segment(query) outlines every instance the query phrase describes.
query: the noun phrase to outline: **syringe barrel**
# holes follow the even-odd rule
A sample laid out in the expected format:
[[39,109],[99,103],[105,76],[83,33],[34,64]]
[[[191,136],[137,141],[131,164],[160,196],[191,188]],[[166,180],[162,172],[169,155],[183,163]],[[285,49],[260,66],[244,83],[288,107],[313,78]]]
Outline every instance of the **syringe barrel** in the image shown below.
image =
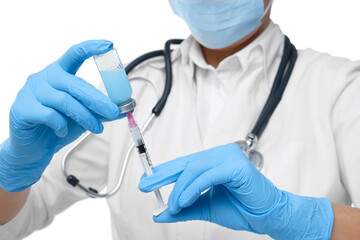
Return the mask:
[[[129,117],[129,113],[128,112],[129,125],[130,131],[136,148],[137,148],[144,170],[145,174],[148,176],[152,175],[153,173],[152,169],[153,167],[151,160],[143,140],[141,132],[134,120]],[[155,189],[154,192],[159,206],[158,207],[154,212],[154,216],[157,216],[167,209],[167,205],[164,202],[161,194],[159,189]]]
[[130,127],[130,131],[135,145],[137,147],[143,145],[144,145],[144,143],[141,132],[138,126],[134,127]]
[[154,191],[157,201],[159,205],[159,207],[163,207],[165,204],[163,200],[162,196],[159,189],[155,189]]
[[139,154],[139,155],[141,159],[145,174],[148,176],[152,175],[153,174],[152,170],[152,166],[153,167],[148,154],[146,153],[148,152],[142,153],[141,154],[138,148]]
[[131,132],[133,140],[138,151],[140,158],[142,162],[145,173],[148,176],[152,175],[152,169],[153,165],[151,161],[150,157],[148,153],[142,137],[141,132],[138,126],[130,128],[130,132]]

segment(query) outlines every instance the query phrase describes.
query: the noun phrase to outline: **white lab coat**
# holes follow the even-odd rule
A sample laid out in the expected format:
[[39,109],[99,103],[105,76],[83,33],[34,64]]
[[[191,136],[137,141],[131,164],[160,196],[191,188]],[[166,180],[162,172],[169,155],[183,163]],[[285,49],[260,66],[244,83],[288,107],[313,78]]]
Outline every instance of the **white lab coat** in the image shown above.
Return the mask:
[[[298,52],[299,56],[294,70],[283,97],[260,140],[257,149],[263,154],[265,161],[262,173],[281,189],[304,196],[325,197],[334,202],[360,207],[360,63],[307,49]],[[145,136],[149,152],[155,165],[168,161],[174,158],[242,139],[251,130],[261,111],[268,95],[282,55],[284,37],[277,25],[271,23],[267,30],[251,44],[236,54],[224,60],[216,70],[205,63],[194,40],[191,36],[172,54],[173,70],[173,86],[165,109]],[[143,170],[137,155],[133,152],[120,192],[107,200],[111,211],[113,239],[163,239],[269,239],[268,236],[230,230],[211,223],[197,221],[169,224],[155,224],[152,219],[152,213],[156,206],[155,197],[151,194],[145,194],[136,189]],[[40,181],[32,187],[26,204],[15,218],[0,228],[0,239],[20,239],[33,231],[49,224],[57,214],[76,202],[86,197],[82,191],[67,184],[60,168],[61,159],[65,149],[56,155]],[[106,124],[104,134],[92,136],[71,155],[68,171],[81,179],[82,183],[100,189],[107,185],[112,188],[116,183],[126,150],[131,141],[125,119]],[[132,85],[138,105],[135,111],[135,117],[141,125],[149,115],[156,100],[152,88],[145,83],[134,81]],[[164,64],[162,58],[151,60],[135,69],[131,77],[139,76],[149,78],[162,90],[164,82]],[[161,189],[166,200],[172,190],[171,186]]]

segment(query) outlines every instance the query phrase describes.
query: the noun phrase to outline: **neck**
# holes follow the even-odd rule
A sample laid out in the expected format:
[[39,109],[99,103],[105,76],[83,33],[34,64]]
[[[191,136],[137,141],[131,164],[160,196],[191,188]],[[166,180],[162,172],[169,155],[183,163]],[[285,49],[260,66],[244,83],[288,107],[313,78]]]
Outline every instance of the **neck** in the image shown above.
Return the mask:
[[228,57],[241,50],[247,46],[253,41],[266,29],[270,22],[270,19],[267,15],[263,20],[261,26],[245,37],[237,42],[225,48],[219,49],[210,49],[200,45],[204,58],[208,64],[212,65],[214,68],[218,68],[217,67],[222,60]]

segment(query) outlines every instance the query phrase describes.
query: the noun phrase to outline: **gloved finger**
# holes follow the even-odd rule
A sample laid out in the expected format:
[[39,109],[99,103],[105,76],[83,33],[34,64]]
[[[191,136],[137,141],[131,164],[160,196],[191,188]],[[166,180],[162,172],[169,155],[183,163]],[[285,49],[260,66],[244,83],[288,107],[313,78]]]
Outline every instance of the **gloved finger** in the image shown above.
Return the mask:
[[192,205],[190,207],[182,209],[179,213],[175,214],[171,214],[170,210],[168,209],[166,210],[158,216],[153,216],[153,220],[158,223],[167,223],[182,222],[192,220],[200,220],[209,221],[210,219],[210,205],[209,196],[208,194],[204,194]]
[[164,163],[153,168],[153,175],[149,176],[143,176],[138,186],[139,189],[144,192],[150,192],[156,189],[161,187],[172,183],[176,181],[185,168],[188,166],[189,162],[193,162],[201,160],[205,157],[211,156],[212,149],[211,149],[195,153],[182,157],[177,158],[171,161]]
[[180,157],[168,162],[159,165],[153,168],[153,175],[149,176],[143,175],[139,184],[138,187],[142,192],[150,192],[156,189],[161,187],[175,182],[178,178],[187,165],[187,159],[183,157]]
[[174,214],[178,213],[181,209],[182,208],[179,204],[179,200],[178,202],[180,196],[187,187],[196,179],[205,172],[214,167],[218,164],[217,159],[212,159],[211,156],[204,156],[202,160],[203,161],[198,161],[190,162],[188,166],[181,174],[177,180],[168,200],[168,206],[171,213]]
[[78,77],[62,71],[49,71],[52,72],[57,72],[56,76],[50,76],[49,81],[50,85],[54,87],[55,89],[66,92],[68,93],[79,101],[85,106],[92,111],[105,118],[114,119],[119,116],[119,109],[116,104],[111,101],[107,96],[97,89],[92,85],[88,83],[84,80]]
[[70,118],[86,130],[88,130],[94,133],[100,133],[103,131],[103,127],[100,121],[93,116],[88,109],[75,99],[71,96],[65,92],[57,90],[48,85],[49,86],[42,86],[42,88],[38,88],[37,96],[40,103],[45,106],[54,109]]
[[38,102],[30,99],[27,101],[22,101],[21,109],[14,107],[11,109],[13,117],[18,121],[24,122],[28,124],[43,124],[54,130],[55,134],[59,137],[65,137],[68,133],[68,127],[66,118],[55,110],[42,105]]
[[188,186],[181,194],[181,195],[178,199],[178,204],[181,208],[185,208],[193,204],[201,195],[201,193],[210,188],[217,185],[224,184],[232,180],[231,175],[235,168],[230,168],[224,164],[222,164],[203,173],[190,184]]
[[212,222],[231,229],[238,230],[249,230],[249,225],[248,221],[244,218],[241,211],[232,203],[238,201],[225,187],[221,186],[217,186],[203,194],[190,206],[182,209],[179,213],[174,215],[168,210],[165,211],[157,217],[153,217],[154,221],[160,223],[169,223],[186,221],[193,220],[199,220]]
[[85,60],[93,56],[93,55],[97,55],[102,54],[107,52],[113,48],[113,43],[109,41],[105,40],[90,40],[72,46],[67,51],[58,61],[61,67],[67,72],[71,74],[75,74],[78,70]]

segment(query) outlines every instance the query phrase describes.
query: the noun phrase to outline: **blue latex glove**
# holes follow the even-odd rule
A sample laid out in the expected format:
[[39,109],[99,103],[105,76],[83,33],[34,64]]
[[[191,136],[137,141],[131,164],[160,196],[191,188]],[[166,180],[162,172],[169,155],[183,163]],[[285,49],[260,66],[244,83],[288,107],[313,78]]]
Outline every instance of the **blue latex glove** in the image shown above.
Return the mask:
[[154,218],[154,222],[173,222],[193,220],[202,220],[209,221],[234,230],[245,230],[260,234],[267,234],[273,238],[278,239],[330,239],[333,221],[333,212],[331,202],[324,198],[314,198],[298,196],[278,189],[264,176],[255,168],[242,151],[236,144],[229,144],[180,158],[174,160],[155,167],[152,176],[147,177],[143,176],[139,186],[140,190],[147,192],[171,183],[176,182],[168,201],[168,209],[160,215]]
[[54,154],[63,147],[77,139],[81,134],[88,130],[94,133],[100,133],[104,130],[101,121],[109,121],[123,117],[114,103],[100,91],[82,79],[74,75],[86,59],[92,56],[104,53],[112,49],[113,43],[103,40],[91,40],[72,46],[61,58],[38,73],[29,76],[24,86],[19,92],[10,111],[10,136],[0,147],[0,186],[9,192],[15,192],[22,191],[38,181]]

